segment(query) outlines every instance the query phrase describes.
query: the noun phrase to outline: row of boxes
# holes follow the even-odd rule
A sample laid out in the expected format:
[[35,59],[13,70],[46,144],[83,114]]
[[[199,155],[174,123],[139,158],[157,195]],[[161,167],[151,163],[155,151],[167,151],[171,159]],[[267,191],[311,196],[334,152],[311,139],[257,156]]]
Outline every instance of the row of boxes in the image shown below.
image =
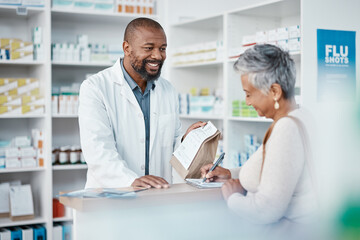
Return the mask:
[[42,41],[42,27],[36,27],[32,29],[32,42],[14,38],[0,38],[0,60],[30,60],[28,61],[35,60],[44,60],[44,45]]
[[189,94],[179,94],[179,104],[180,114],[195,115],[211,114],[214,115],[222,115],[223,113],[223,103],[222,98],[214,96],[215,95],[203,96],[192,96]]
[[207,42],[191,45],[186,46],[174,49],[172,56],[172,64],[175,65],[188,64],[201,62],[216,61],[221,61],[223,58],[223,41],[213,41],[211,42]]
[[121,45],[117,44],[93,44],[89,43],[87,35],[77,35],[77,43],[52,43],[52,58],[53,62],[115,62],[119,58],[125,56]]
[[62,86],[59,88],[53,88],[52,101],[52,115],[58,115],[56,114],[67,115],[74,115],[78,113],[79,98],[79,94],[80,84],[76,83],[74,83],[70,86]]
[[108,12],[115,12],[132,14],[136,14],[151,15],[155,14],[156,0],[53,0],[52,4],[54,8],[61,8],[83,10],[89,11]]
[[44,226],[40,225],[33,225],[31,226],[12,227],[10,228],[1,228],[0,231],[0,239],[3,240],[46,240],[46,230]]
[[61,223],[63,224],[58,223],[53,225],[53,240],[71,240],[73,239],[72,234],[73,236],[73,224],[71,223]]
[[243,166],[246,162],[258,149],[261,145],[258,141],[257,137],[255,135],[251,134],[248,134],[244,135],[244,141],[245,151],[243,152],[232,151],[229,155],[229,162],[230,168],[234,168]]
[[232,116],[237,117],[258,117],[258,113],[256,111],[252,106],[248,106],[246,103],[246,101],[235,100],[233,101],[232,102]]
[[4,141],[0,142],[0,168],[11,168],[34,167],[44,167],[44,160],[43,145],[44,137],[42,131],[37,129],[32,129],[32,144],[29,136],[19,136],[12,139],[13,140],[8,142]]
[[32,7],[44,7],[45,1],[46,0],[0,0],[0,5],[13,5],[17,6]]
[[0,116],[9,116],[29,114],[44,114],[44,109],[45,103],[44,99],[40,94],[40,83],[38,79],[34,78],[0,78]]
[[274,29],[267,31],[259,31],[255,33],[257,34],[251,35],[243,36],[242,41],[242,46],[237,47],[230,49],[228,55],[230,58],[237,57],[247,49],[252,46],[256,44],[264,44],[264,43],[276,45],[286,51],[292,52],[296,52],[301,50],[301,43],[300,39],[301,35],[300,27],[298,24],[293,26]]

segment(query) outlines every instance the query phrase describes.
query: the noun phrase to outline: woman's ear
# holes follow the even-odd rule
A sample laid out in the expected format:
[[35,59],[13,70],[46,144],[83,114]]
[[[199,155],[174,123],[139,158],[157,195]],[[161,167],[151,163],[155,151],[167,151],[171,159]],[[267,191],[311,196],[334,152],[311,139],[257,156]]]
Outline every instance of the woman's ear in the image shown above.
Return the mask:
[[271,85],[270,89],[270,93],[273,99],[277,101],[282,98],[282,89],[280,85],[276,83],[275,83]]

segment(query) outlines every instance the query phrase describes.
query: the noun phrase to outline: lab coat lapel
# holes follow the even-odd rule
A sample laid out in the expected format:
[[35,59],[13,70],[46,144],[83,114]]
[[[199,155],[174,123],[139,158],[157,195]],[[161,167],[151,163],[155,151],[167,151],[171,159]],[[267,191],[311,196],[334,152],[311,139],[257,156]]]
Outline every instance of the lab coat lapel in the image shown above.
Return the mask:
[[116,77],[117,78],[113,79],[114,82],[120,85],[120,94],[124,97],[141,112],[141,109],[138,103],[134,94],[129,85],[126,81],[123,74],[120,63],[120,59],[118,59],[116,63],[112,67]]
[[159,103],[158,98],[159,89],[156,89],[160,86],[156,86],[155,89],[150,91],[150,114],[151,112],[150,119],[150,139],[149,152],[149,156],[151,157],[154,145],[154,141],[156,136],[158,124]]

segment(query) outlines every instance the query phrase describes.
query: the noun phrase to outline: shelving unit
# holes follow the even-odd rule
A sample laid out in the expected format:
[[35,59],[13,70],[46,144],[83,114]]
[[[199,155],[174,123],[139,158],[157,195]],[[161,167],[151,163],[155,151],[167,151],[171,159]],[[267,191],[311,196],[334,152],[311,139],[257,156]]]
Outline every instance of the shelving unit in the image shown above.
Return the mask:
[[[224,115],[215,117],[206,114],[193,116],[181,115],[181,119],[184,129],[191,124],[199,120],[205,121],[210,120],[224,133],[223,138],[224,150],[227,154],[224,161],[224,166],[229,167],[235,167],[229,158],[235,152],[240,152],[245,151],[244,138],[244,134],[254,134],[260,142],[272,121],[271,119],[257,118],[235,117],[231,116],[232,110],[232,101],[237,100],[244,100],[245,98],[241,85],[240,76],[233,69],[233,65],[238,58],[229,58],[230,49],[239,47],[242,41],[242,37],[248,35],[252,35],[259,31],[263,31],[295,25],[301,25],[301,17],[300,6],[301,0],[270,0],[250,6],[229,11],[222,14],[215,15],[195,20],[188,21],[170,26],[170,34],[169,41],[174,48],[210,41],[223,41],[224,50],[223,55],[218,61],[178,65],[171,65],[169,68],[170,73],[169,79],[180,93],[188,93],[191,87],[195,87],[199,89],[205,87],[209,88],[213,90],[221,88],[223,93],[224,111]],[[296,64],[297,76],[296,87],[301,89],[301,51],[290,53]],[[171,63],[171,49],[169,49],[170,54],[169,58]]]
[[[8,218],[0,218],[0,227],[7,227],[37,224],[44,224],[47,231],[47,239],[51,240],[53,223],[72,221],[72,217],[67,216],[62,218],[52,219],[52,199],[61,191],[69,191],[85,188],[87,164],[51,165],[52,146],[73,145],[80,145],[77,114],[69,115],[52,115],[51,106],[51,99],[52,87],[82,82],[85,78],[87,73],[96,73],[114,64],[110,62],[51,62],[51,42],[75,42],[77,34],[88,34],[90,43],[121,44],[125,27],[128,22],[141,15],[73,11],[57,9],[51,9],[51,1],[46,1],[46,6],[42,8],[26,7],[27,15],[16,15],[17,6],[6,6],[0,5],[0,27],[1,37],[8,38],[18,38],[24,40],[31,41],[31,28],[41,26],[43,30],[43,42],[45,46],[45,58],[41,61],[7,60],[0,60],[0,77],[9,77],[20,78],[31,77],[38,78],[40,82],[41,93],[45,99],[45,114],[33,114],[18,116],[0,116],[0,140],[9,140],[16,136],[31,136],[31,129],[35,128],[42,129],[45,135],[44,147],[45,157],[45,166],[41,168],[0,169],[0,182],[6,182],[16,180],[20,180],[22,184],[30,184],[32,187],[35,215],[34,219],[23,221],[12,221]],[[157,15],[147,16],[156,19]]]

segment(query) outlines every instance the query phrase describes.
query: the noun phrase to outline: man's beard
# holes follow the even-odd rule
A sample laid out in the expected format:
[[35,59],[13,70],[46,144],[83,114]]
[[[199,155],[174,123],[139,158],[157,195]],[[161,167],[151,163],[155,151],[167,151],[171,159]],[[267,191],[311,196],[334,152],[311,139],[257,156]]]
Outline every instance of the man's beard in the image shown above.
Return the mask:
[[[141,63],[142,63],[140,67],[138,67],[134,64],[136,64],[136,60],[135,62],[131,62],[131,65],[136,72],[146,81],[150,81],[158,79],[161,74],[161,70],[163,63],[163,61],[159,61],[149,60],[144,59]],[[156,74],[152,74],[148,72],[147,71],[145,67],[146,63],[152,63],[159,64],[159,66],[158,70]]]

